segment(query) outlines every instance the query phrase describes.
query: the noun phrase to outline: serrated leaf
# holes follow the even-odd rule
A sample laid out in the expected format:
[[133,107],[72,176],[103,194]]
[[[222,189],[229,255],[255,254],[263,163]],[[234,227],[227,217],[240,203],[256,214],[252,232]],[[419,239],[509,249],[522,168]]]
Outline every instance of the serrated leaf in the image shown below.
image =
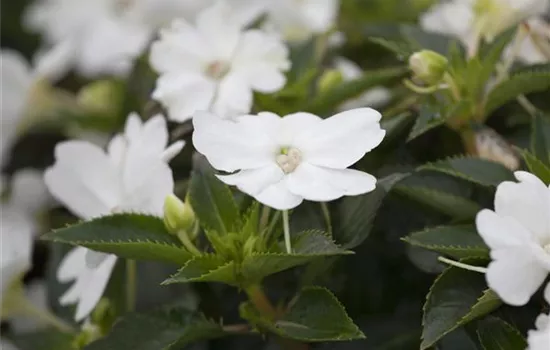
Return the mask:
[[288,313],[281,318],[275,321],[270,320],[260,316],[250,303],[241,304],[241,315],[246,318],[264,328],[282,337],[309,342],[339,341],[343,341],[366,338],[364,335],[348,316],[343,306],[329,290],[319,287],[309,287],[302,290],[295,302],[292,305]]
[[484,350],[506,350],[527,349],[527,343],[519,331],[512,326],[501,319],[496,317],[487,317],[477,323],[477,334],[480,342]]
[[525,161],[530,172],[538,177],[546,184],[550,184],[550,168],[540,160],[534,156],[534,155],[527,151],[521,151],[523,157]]
[[226,235],[233,229],[237,228],[239,220],[239,211],[232,194],[230,190],[226,185],[216,178],[211,167],[206,164],[204,159],[196,162],[191,178],[188,196],[194,211],[202,226],[207,229],[212,230],[222,235]]
[[442,213],[457,219],[470,219],[475,217],[478,212],[482,209],[479,204],[468,199],[460,196],[442,191],[437,189],[419,186],[414,186],[398,185],[395,189],[400,193],[414,200],[424,204]]
[[334,231],[334,237],[337,242],[347,249],[353,248],[361,244],[369,235],[373,225],[377,212],[386,196],[398,182],[409,175],[396,173],[386,177],[378,181],[376,189],[369,193],[362,195],[350,197],[346,197],[338,204],[338,211],[340,220],[336,225]]
[[539,159],[543,163],[550,166],[550,118],[545,116],[541,113],[537,113],[533,118],[532,124],[531,139],[531,153]]
[[409,244],[445,254],[458,259],[469,257],[482,257],[489,256],[489,250],[488,248],[473,226],[440,226],[442,227],[429,228],[422,231],[412,233],[408,236],[402,239]]
[[293,254],[288,254],[281,251],[274,252],[254,253],[246,257],[241,261],[224,261],[220,256],[208,255],[196,257],[191,260],[172,277],[163,282],[163,284],[196,282],[219,282],[239,286],[244,282],[248,284],[253,283],[258,283],[265,277],[297,266],[306,264],[319,258],[331,256],[343,255],[353,253],[338,247],[325,233],[318,231],[308,231],[297,234],[293,241]]
[[513,100],[520,95],[543,91],[550,89],[550,64],[534,67],[531,69],[525,69],[510,76],[510,78],[502,82],[493,88],[489,94],[485,106],[485,115],[488,116],[504,104]]
[[396,68],[388,68],[371,71],[365,71],[360,78],[345,82],[321,94],[312,100],[305,110],[309,112],[322,115],[332,111],[335,107],[348,100],[359,96],[369,89],[380,85],[384,85],[397,80],[404,76],[408,69],[404,67],[398,67]]
[[514,181],[515,178],[512,172],[501,164],[480,158],[470,157],[457,157],[438,161],[433,163],[429,163],[418,168],[418,170],[425,170],[441,172],[453,176],[467,180],[485,186],[496,186],[504,181]]
[[431,107],[427,106],[423,106],[407,139],[407,141],[411,141],[420,136],[428,131],[444,124],[446,119],[440,112]]
[[186,345],[201,340],[217,338],[226,334],[218,323],[207,320],[204,316],[183,308],[177,308],[172,310],[162,311],[156,311],[145,313],[133,313],[129,314],[116,323],[112,330],[106,337],[95,342],[86,347],[85,350],[118,350],[122,349],[143,350],[180,350]]
[[34,350],[38,349],[43,350],[74,350],[73,343],[75,339],[75,335],[61,332],[55,329],[45,329],[37,331],[19,334],[11,338],[11,342],[20,350]]
[[[468,271],[455,267],[449,267],[435,281],[431,288],[424,306],[423,327],[421,349],[426,349],[432,346],[445,335],[458,328],[472,321],[493,311],[501,305],[501,301],[494,292],[486,288],[485,275],[477,272]],[[479,264],[479,260],[469,260],[468,263]]]
[[75,224],[43,235],[40,239],[86,247],[97,251],[114,254],[118,256],[130,259],[159,261],[177,264],[181,265],[188,261],[191,256],[184,248],[176,236],[169,233],[165,228],[163,220],[157,217],[138,214],[115,214]]

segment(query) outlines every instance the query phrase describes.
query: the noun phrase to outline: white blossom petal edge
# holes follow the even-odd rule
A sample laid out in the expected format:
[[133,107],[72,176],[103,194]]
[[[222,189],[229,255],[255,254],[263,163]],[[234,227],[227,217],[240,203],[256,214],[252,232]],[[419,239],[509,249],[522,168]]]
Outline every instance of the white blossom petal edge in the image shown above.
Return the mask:
[[[514,173],[519,182],[503,182],[497,188],[495,199],[495,211],[484,209],[478,213],[476,220],[477,230],[491,250],[492,261],[489,265],[486,277],[489,287],[494,290],[505,303],[516,306],[525,305],[542,284],[550,271],[550,189],[539,178],[528,172],[519,171]],[[550,288],[546,288],[546,298],[550,300]]]
[[249,112],[252,106],[253,92],[273,93],[285,86],[286,78],[283,72],[289,69],[288,50],[280,39],[259,30],[244,30],[235,10],[225,2],[218,2],[198,15],[195,26],[184,20],[175,20],[170,27],[161,31],[159,40],[153,43],[150,58],[151,65],[160,75],[152,97],[163,104],[167,109],[170,120],[181,122],[191,119],[194,112],[210,110],[223,117],[231,117]]
[[[124,134],[116,135],[109,144],[106,152],[97,146],[86,141],[69,141],[58,144],[55,150],[56,163],[45,172],[45,182],[52,195],[79,217],[89,219],[117,212],[138,212],[162,216],[165,197],[173,192],[174,185],[171,170],[166,163],[182,149],[183,143],[179,142],[167,147],[168,137],[166,122],[160,114],[143,124],[137,114],[131,114],[127,120]],[[62,305],[78,303],[75,318],[79,322],[89,315],[101,297],[117,260],[116,256],[92,251],[85,248],[77,247],[67,254],[60,265],[57,278],[62,282],[76,281],[60,299]]]
[[547,350],[550,343],[550,315],[544,314],[538,316],[535,323],[536,330],[530,330],[528,333],[528,346],[527,350]]
[[220,179],[227,184],[236,186],[262,203],[279,210],[284,210],[296,207],[305,199],[315,201],[330,201],[346,195],[358,195],[372,191],[376,184],[376,178],[369,174],[348,168],[381,143],[386,133],[380,127],[381,114],[371,108],[361,108],[340,113],[330,118],[324,119],[312,114],[303,112],[280,117],[274,113],[264,112],[257,115],[247,115],[239,117],[235,121],[225,120],[206,112],[200,113],[193,119],[194,127],[193,142],[197,150],[204,155],[216,169],[227,172],[239,171],[230,175],[218,175]]

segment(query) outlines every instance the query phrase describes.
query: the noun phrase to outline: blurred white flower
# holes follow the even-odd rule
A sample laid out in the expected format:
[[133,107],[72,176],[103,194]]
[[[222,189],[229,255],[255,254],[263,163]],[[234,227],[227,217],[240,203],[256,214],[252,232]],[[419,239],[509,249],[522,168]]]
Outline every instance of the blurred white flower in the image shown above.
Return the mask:
[[347,168],[359,160],[368,152],[380,144],[385,134],[378,123],[382,116],[376,110],[363,108],[340,113],[330,118],[322,119],[315,115],[303,112],[288,115],[282,118],[273,113],[263,112],[256,116],[248,115],[238,117],[235,121],[225,120],[208,113],[200,113],[193,121],[195,129],[193,136],[193,142],[197,150],[207,158],[214,168],[227,172],[239,171],[234,174],[217,177],[227,184],[237,186],[240,190],[254,197],[260,202],[277,209],[284,210],[296,207],[305,199],[315,201],[330,201],[346,195],[358,195],[371,191],[375,188],[376,178],[369,174],[360,171]]
[[[492,261],[489,265],[486,276],[489,287],[494,290],[505,303],[516,306],[525,305],[542,284],[550,271],[550,187],[546,186],[539,178],[527,172],[519,171],[514,173],[519,182],[503,182],[497,188],[495,199],[495,211],[484,209],[478,213],[476,220],[478,232],[490,248]],[[550,286],[545,289],[545,298],[550,300]]]
[[[49,307],[47,297],[47,287],[45,281],[35,281],[25,286],[25,298],[32,306],[38,310],[47,310]],[[45,321],[35,317],[30,317],[24,314],[25,315],[15,315],[10,318],[10,326],[14,333],[18,334],[35,331],[48,326],[49,324]]]
[[[539,42],[546,42],[549,48],[550,46],[550,25],[543,18],[531,18],[526,23],[529,33],[522,42],[517,54],[517,58],[521,61],[528,64],[537,64],[549,62],[549,58],[542,53],[539,47]],[[508,49],[508,54],[511,52]]]
[[287,40],[293,42],[297,42],[305,40],[316,34],[322,34],[327,32],[334,27],[337,19],[339,7],[339,0],[269,0],[268,14],[265,25],[266,29],[277,32]]
[[[369,106],[374,107],[378,107],[387,103],[391,98],[391,94],[389,89],[382,87],[374,87],[360,96],[351,100],[347,101],[340,106],[338,110],[346,110]],[[342,75],[344,81],[351,81],[360,78],[363,74],[363,72],[359,66],[353,62],[343,57],[338,57],[334,59],[334,66]]]
[[499,34],[514,25],[532,16],[540,15],[548,8],[550,1],[546,0],[453,0],[438,3],[422,16],[420,21],[421,25],[425,30],[449,35],[461,40],[470,52],[477,44],[478,39],[482,38],[487,41],[491,41]]
[[0,349],[3,350],[18,350],[18,348],[10,342],[9,341],[5,339],[0,337]]
[[196,27],[183,20],[175,20],[170,27],[161,31],[160,39],[152,45],[150,60],[153,67],[160,75],[152,97],[162,103],[168,110],[169,118],[174,121],[183,122],[192,118],[192,114],[197,111],[211,110],[223,117],[228,117],[249,112],[252,106],[253,91],[272,93],[282,88],[287,80],[283,72],[289,68],[288,51],[284,44],[275,37],[258,30],[243,30],[232,9],[226,2],[219,2],[197,15]]
[[[137,115],[133,114],[128,117],[124,134],[116,135],[109,144],[106,152],[97,146],[84,141],[69,141],[58,144],[55,150],[56,163],[46,171],[45,180],[52,195],[79,217],[87,219],[120,212],[133,212],[146,213],[162,217],[164,200],[166,196],[172,193],[174,184],[171,170],[166,163],[178,153],[183,146],[182,142],[175,143],[167,148],[168,136],[166,122],[160,114],[143,124]],[[61,262],[58,272],[58,279],[63,282],[76,281],[60,299],[62,305],[78,303],[75,319],[80,322],[91,312],[101,297],[116,262],[116,256],[92,251],[79,247],[72,250]]]
[[550,342],[550,315],[542,314],[537,317],[535,324],[537,330],[532,330],[528,331],[528,346],[527,350],[547,350],[549,346]]

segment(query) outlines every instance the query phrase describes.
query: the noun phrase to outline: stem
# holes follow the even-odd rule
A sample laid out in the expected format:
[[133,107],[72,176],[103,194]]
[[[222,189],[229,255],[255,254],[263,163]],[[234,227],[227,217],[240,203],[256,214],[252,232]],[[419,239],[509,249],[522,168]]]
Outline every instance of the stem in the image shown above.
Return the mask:
[[495,82],[495,86],[504,80],[508,75],[508,73],[521,48],[521,45],[527,36],[528,32],[520,26],[517,31],[513,42],[510,50],[510,54],[506,58],[499,70]]
[[478,155],[478,152],[476,144],[476,139],[474,131],[471,129],[465,129],[460,133],[461,137],[465,150],[467,154],[475,156]]
[[332,221],[331,222],[330,212],[328,206],[326,202],[320,202],[321,207],[325,221],[327,226],[327,230],[331,238],[333,236]]
[[284,237],[285,241],[285,245],[287,253],[290,254],[292,253],[290,234],[289,217],[288,210],[284,210],[282,211],[283,219]]
[[248,333],[251,329],[249,325],[247,324],[236,324],[234,325],[229,325],[223,326],[223,331],[231,333],[240,333],[238,334]]
[[178,237],[186,249],[192,254],[197,256],[202,255],[202,253],[193,243],[189,238],[188,233],[183,230],[179,232],[178,233]]
[[453,266],[467,270],[481,273],[485,273],[487,272],[487,268],[461,263],[453,260],[448,259],[444,257],[440,256],[439,258],[438,256],[438,260],[442,262],[450,265]]
[[261,232],[265,229],[266,229],[269,222],[269,218],[271,210],[271,208],[267,206],[262,207],[262,211],[260,221],[260,232]]
[[48,310],[38,308],[23,297],[22,298],[21,305],[24,312],[30,316],[35,317],[41,321],[57,329],[62,332],[66,333],[70,333],[74,332],[73,327],[60,318],[55,315]]
[[528,100],[526,96],[522,94],[522,95],[517,96],[517,101],[526,111],[526,112],[532,116],[535,116],[537,112],[537,108]]
[[460,90],[452,76],[448,73],[445,73],[443,78],[445,82],[448,86],[455,101],[460,101],[461,97]]
[[244,289],[248,297],[252,303],[256,308],[258,310],[264,315],[270,318],[270,319],[274,319],[277,313],[275,309],[263,291],[261,286],[256,284],[257,285],[252,285]]
[[127,311],[130,312],[135,310],[137,287],[136,289],[137,279],[137,264],[135,260],[126,260],[126,293]]

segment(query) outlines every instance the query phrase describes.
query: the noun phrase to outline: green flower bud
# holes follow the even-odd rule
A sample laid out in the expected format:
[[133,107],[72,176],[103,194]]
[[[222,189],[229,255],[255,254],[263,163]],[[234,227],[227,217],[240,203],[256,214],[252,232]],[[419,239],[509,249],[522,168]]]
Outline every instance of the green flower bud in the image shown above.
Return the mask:
[[186,232],[192,229],[195,222],[195,215],[193,210],[190,205],[186,204],[173,194],[167,196],[164,203],[164,223],[169,232],[174,234],[178,234],[182,232]]
[[447,58],[433,51],[427,50],[422,50],[411,55],[409,59],[409,66],[415,75],[415,77],[430,85],[434,85],[440,82],[447,70],[448,64]]
[[110,116],[119,112],[121,106],[124,98],[123,90],[121,85],[119,82],[111,80],[101,80],[89,84],[84,87],[78,92],[77,101],[81,106],[89,110]]
[[331,69],[323,73],[318,82],[318,87],[320,92],[326,92],[343,82],[343,78],[342,74],[339,70],[335,69]]

